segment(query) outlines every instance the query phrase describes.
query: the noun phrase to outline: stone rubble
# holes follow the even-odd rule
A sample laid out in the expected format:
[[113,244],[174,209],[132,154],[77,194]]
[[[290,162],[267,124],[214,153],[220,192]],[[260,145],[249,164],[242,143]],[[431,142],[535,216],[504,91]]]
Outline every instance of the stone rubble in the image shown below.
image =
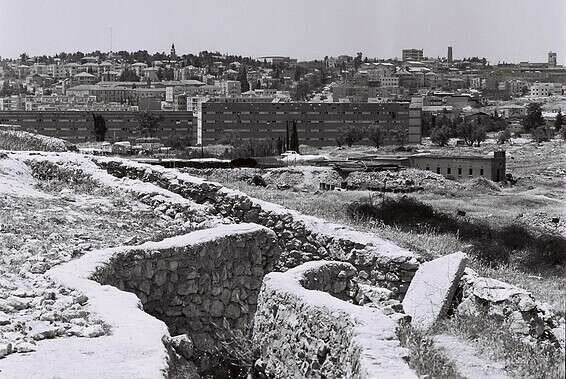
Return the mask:
[[565,351],[564,331],[566,325],[564,319],[557,316],[546,303],[535,300],[531,293],[506,283],[493,279],[478,276],[473,270],[467,269],[461,280],[460,289],[463,297],[456,310],[460,314],[473,316],[486,315],[506,327],[515,334],[523,337],[524,342],[531,343],[538,341],[547,341]]
[[[44,159],[39,158],[26,161],[37,180],[36,186],[47,195],[39,198],[31,195],[20,197],[0,196],[0,341],[11,347],[4,349],[5,354],[29,352],[34,351],[37,341],[68,336],[94,338],[108,333],[108,326],[89,312],[88,298],[82,294],[55,284],[43,275],[47,270],[62,263],[67,262],[93,249],[124,242],[132,244],[158,238],[215,225],[222,221],[209,215],[199,207],[191,207],[189,203],[173,203],[160,194],[134,190],[131,195],[119,193],[96,182],[72,163],[66,164],[56,164]],[[85,189],[85,182],[91,187]]]

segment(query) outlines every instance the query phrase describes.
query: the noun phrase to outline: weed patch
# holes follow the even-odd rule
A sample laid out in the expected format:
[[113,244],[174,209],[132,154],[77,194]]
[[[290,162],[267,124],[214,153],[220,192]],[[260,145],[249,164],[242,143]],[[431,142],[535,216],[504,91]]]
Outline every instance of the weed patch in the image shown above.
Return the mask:
[[409,366],[415,370],[421,376],[429,376],[435,378],[462,378],[458,374],[454,366],[444,354],[439,349],[435,348],[432,338],[428,335],[411,327],[410,325],[402,325],[397,329],[397,334],[402,346],[408,348],[410,352],[409,361]]
[[461,336],[474,345],[482,355],[496,361],[504,361],[506,365],[506,370],[515,377],[536,378],[564,378],[564,358],[556,348],[549,344],[531,344],[524,343],[518,337],[496,323],[489,317],[480,315],[476,317],[456,315],[452,318],[444,321],[437,325],[435,330]]

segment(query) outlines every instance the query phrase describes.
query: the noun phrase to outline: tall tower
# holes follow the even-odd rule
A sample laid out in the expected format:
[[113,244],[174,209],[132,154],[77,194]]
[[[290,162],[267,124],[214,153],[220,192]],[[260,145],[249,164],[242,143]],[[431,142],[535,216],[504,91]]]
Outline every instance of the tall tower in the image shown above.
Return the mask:
[[452,46],[448,46],[447,55],[447,61],[450,63],[454,62],[453,61],[453,51]]
[[552,67],[556,67],[557,65],[557,53],[552,51],[548,53],[548,66]]
[[171,46],[170,56],[172,59],[177,57],[176,56],[175,46],[173,42]]

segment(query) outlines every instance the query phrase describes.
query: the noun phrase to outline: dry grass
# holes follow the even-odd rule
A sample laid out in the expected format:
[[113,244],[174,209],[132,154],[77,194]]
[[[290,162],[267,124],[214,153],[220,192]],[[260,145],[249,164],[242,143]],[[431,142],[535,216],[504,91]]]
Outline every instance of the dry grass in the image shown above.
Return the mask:
[[462,378],[458,374],[454,365],[444,354],[441,350],[436,348],[431,337],[425,333],[415,329],[408,325],[404,325],[398,328],[397,333],[402,346],[408,348],[410,352],[409,359],[409,366],[415,370],[421,377],[444,378]]
[[509,330],[496,324],[488,317],[455,316],[436,325],[435,329],[442,332],[463,337],[466,341],[474,346],[481,356],[493,361],[505,363],[505,370],[511,377],[544,379],[549,378],[565,378],[564,359],[560,352],[549,346],[523,343],[517,336],[512,334]]

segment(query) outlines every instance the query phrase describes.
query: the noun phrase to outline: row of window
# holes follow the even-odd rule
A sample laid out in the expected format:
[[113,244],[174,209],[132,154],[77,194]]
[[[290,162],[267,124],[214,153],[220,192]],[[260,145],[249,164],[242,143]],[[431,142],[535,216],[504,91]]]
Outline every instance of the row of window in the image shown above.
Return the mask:
[[224,111],[207,111],[203,114],[211,115],[222,114],[226,115],[239,114],[245,115],[249,114],[270,115],[282,115],[286,114],[293,115],[379,115],[388,115],[395,119],[397,115],[406,115],[410,114],[406,111],[402,111],[380,112],[360,112],[344,111],[340,112],[324,111],[304,111],[302,112],[296,111],[285,112],[279,111]]
[[[452,174],[452,170],[451,167],[447,167],[446,169],[446,173],[447,175],[451,175]],[[457,170],[457,174],[458,176],[462,176],[462,172],[463,172],[462,168],[458,168]],[[468,170],[468,174],[469,176],[473,176],[474,170],[473,172],[473,168],[469,168]],[[441,167],[437,167],[436,169],[436,173],[438,174],[442,174],[441,169]],[[482,168],[480,168],[480,176],[483,176],[484,174],[484,169]],[[428,165],[425,169],[425,170],[430,171],[430,167]]]

